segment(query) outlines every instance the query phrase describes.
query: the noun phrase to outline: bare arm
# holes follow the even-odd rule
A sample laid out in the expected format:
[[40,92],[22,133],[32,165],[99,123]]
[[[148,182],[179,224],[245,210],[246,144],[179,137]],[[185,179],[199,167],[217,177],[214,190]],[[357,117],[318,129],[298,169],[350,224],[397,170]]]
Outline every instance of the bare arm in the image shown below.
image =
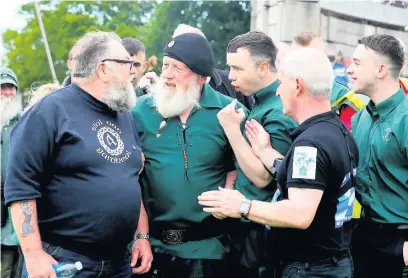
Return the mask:
[[234,171],[231,171],[227,173],[226,182],[224,188],[231,189],[235,188],[234,187],[234,184],[237,178],[237,174],[236,170],[232,170]]
[[239,128],[232,129],[226,129],[225,132],[229,140],[229,141],[239,165],[243,171],[246,176],[259,188],[263,188],[268,185],[272,181],[272,177],[269,173],[264,167],[262,162],[254,153],[251,147],[242,134]]
[[289,196],[289,199],[280,201],[275,203],[262,202],[258,201],[253,201],[248,215],[247,216],[250,220],[259,223],[268,225],[274,227],[287,227],[301,229],[308,229],[314,218],[323,194],[323,190],[313,189],[309,189],[289,188],[288,192]]
[[136,233],[149,233],[148,215],[147,214],[142,200],[141,204],[139,220],[137,229]]
[[22,251],[24,255],[34,252],[43,250],[42,247],[40,235],[38,227],[36,201],[34,200],[28,200],[22,201],[15,202],[11,204],[11,212],[13,224],[15,230],[18,236],[19,241]]

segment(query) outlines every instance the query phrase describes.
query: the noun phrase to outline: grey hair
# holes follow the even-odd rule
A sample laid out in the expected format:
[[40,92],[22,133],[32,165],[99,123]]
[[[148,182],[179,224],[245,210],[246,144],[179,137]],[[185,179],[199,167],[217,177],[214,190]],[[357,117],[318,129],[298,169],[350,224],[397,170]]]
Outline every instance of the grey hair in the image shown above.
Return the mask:
[[97,64],[101,62],[105,58],[107,58],[109,51],[108,44],[112,41],[117,41],[122,43],[121,39],[117,34],[112,32],[93,31],[86,34],[76,43],[74,47],[78,48],[78,53],[76,57],[76,62],[74,70],[73,75],[75,79],[80,80],[88,79],[95,74]]
[[172,37],[173,38],[183,34],[190,33],[197,34],[205,38],[206,38],[203,32],[199,29],[189,25],[185,24],[179,24],[175,30]]
[[280,69],[292,80],[298,78],[302,79],[308,92],[315,98],[323,97],[330,98],[331,91],[334,80],[334,74],[331,63],[325,53],[318,49],[306,48],[302,48],[289,53],[284,59]]

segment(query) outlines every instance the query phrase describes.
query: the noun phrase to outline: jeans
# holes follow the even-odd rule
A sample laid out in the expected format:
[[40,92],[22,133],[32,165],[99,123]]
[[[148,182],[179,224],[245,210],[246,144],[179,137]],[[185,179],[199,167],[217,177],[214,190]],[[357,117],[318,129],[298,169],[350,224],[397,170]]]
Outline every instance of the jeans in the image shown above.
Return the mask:
[[[131,276],[130,258],[127,252],[125,255],[124,253],[122,258],[116,258],[113,260],[94,260],[88,257],[60,247],[51,245],[47,243],[43,242],[43,248],[47,254],[51,255],[58,263],[74,263],[80,261],[84,268],[76,273],[75,278],[130,278]],[[24,263],[21,278],[28,278],[28,274]]]
[[336,259],[336,257],[330,258],[325,259],[317,262],[306,263],[302,262],[295,262],[283,263],[279,265],[276,269],[276,278],[313,278],[317,277],[338,278],[353,278],[353,263],[350,255]]

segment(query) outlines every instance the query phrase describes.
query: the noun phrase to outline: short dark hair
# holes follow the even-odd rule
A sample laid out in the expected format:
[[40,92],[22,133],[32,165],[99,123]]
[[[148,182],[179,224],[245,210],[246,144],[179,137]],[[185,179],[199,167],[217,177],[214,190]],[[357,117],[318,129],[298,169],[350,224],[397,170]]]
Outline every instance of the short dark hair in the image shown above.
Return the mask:
[[229,43],[227,47],[227,53],[236,53],[239,48],[243,48],[248,50],[251,56],[254,60],[256,65],[259,66],[263,62],[267,62],[269,65],[271,70],[274,72],[276,71],[275,63],[277,52],[277,48],[270,37],[265,34],[265,33],[257,31],[251,31],[244,34],[239,35],[232,39]]
[[390,70],[393,77],[398,79],[405,60],[404,46],[400,42],[400,40],[395,37],[390,35],[380,34],[369,35],[358,40],[358,44],[362,44],[367,48],[371,49],[379,54],[388,58],[391,65]]
[[122,44],[130,55],[132,56],[137,55],[140,51],[145,52],[145,47],[143,43],[135,38],[128,37],[123,39],[122,40]]
[[299,45],[307,48],[314,39],[318,38],[317,34],[312,32],[301,32],[300,34],[296,35],[293,39],[294,42]]

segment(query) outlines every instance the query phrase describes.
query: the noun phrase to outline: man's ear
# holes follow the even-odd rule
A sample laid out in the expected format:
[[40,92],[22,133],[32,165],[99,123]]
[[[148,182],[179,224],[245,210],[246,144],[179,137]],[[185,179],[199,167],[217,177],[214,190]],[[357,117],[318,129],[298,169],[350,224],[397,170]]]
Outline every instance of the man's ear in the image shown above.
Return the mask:
[[264,78],[267,74],[269,70],[270,72],[270,65],[266,62],[262,62],[259,66],[259,73],[261,78]]
[[96,74],[99,79],[103,82],[105,83],[108,82],[109,78],[108,77],[108,65],[105,63],[98,63],[96,67]]
[[299,78],[297,78],[295,79],[296,87],[296,96],[300,96],[303,93],[304,89],[304,83],[303,79]]
[[384,78],[387,74],[388,73],[390,73],[389,66],[384,64],[382,64],[377,68],[376,73],[376,77],[380,79]]

